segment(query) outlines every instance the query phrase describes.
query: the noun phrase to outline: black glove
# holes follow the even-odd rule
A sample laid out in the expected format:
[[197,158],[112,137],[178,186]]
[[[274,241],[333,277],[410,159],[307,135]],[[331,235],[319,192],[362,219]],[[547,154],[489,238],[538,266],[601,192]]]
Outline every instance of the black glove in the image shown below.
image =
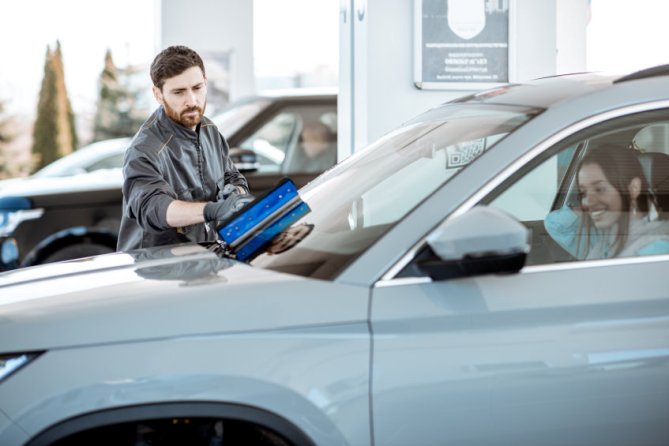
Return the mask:
[[217,201],[221,201],[227,199],[232,195],[241,194],[240,190],[234,185],[229,183],[223,185],[219,184],[218,192],[217,197]]
[[254,200],[254,195],[238,193],[228,195],[228,198],[214,202],[209,202],[205,205],[203,214],[205,221],[209,222],[212,221],[220,221],[224,220],[240,209],[246,204]]

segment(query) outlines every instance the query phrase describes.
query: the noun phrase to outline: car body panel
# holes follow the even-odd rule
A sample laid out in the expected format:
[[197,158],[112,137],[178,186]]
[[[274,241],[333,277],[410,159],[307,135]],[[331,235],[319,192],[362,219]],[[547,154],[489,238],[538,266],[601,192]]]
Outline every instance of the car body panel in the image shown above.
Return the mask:
[[[31,436],[64,419],[106,408],[134,407],[157,402],[212,402],[239,403],[278,414],[297,426],[318,444],[370,444],[368,395],[369,336],[366,324],[343,324],[324,328],[313,326],[300,329],[220,334],[212,333],[193,336],[164,338],[151,341],[93,345],[71,349],[56,349],[45,354],[24,370],[28,373],[12,376],[12,387],[20,390],[22,399],[16,400],[0,386],[0,398],[3,408],[22,430]],[[47,382],[36,383],[35,379],[45,373],[60,384],[56,390]],[[85,380],[72,371],[73,367],[91,372]],[[293,353],[303,349],[313,352],[307,358]]]
[[[368,289],[341,285],[323,290],[320,281],[253,268],[241,263],[221,258],[197,245],[172,246],[168,251],[178,251],[173,257],[165,256],[150,260],[142,260],[143,250],[135,252],[136,263],[128,263],[131,254],[119,253],[103,256],[99,269],[90,268],[84,259],[59,263],[51,271],[52,277],[30,278],[40,274],[40,266],[8,273],[8,280],[0,279],[0,315],[7,324],[0,327],[0,351],[57,348],[179,336],[246,332],[256,330],[276,330],[294,327],[362,323],[367,319]],[[73,283],[67,270],[76,270],[81,262],[89,272]],[[79,323],[84,315],[88,325],[86,338],[82,339]],[[123,320],[123,329],[119,330],[115,320]],[[141,299],[144,294],[154,296]]]
[[0,410],[0,436],[6,444],[24,444],[29,438],[28,434],[27,434],[16,424],[11,420]]
[[[515,275],[472,278],[444,282],[404,283],[397,281],[374,289],[371,319],[374,336],[373,408],[377,443],[387,445],[403,445],[420,436],[422,444],[491,444],[504,437],[512,444],[542,444],[555,434],[568,444],[610,445],[628,441],[649,444],[637,438],[668,438],[669,426],[649,413],[669,414],[669,292],[663,287],[647,285],[639,294],[639,281],[611,281],[616,274],[634,277],[662,276],[668,256],[658,256],[636,265],[594,264],[590,268],[580,265],[562,269],[532,268]],[[405,423],[419,405],[425,415]],[[583,292],[593,283],[600,284],[597,294]],[[405,373],[400,364],[412,364],[412,373]]]
[[[32,350],[46,343],[50,351],[28,366],[29,375],[12,376],[12,383],[23,388],[21,402],[0,391],[1,408],[31,436],[60,420],[106,407],[129,407],[161,401],[185,402],[209,401],[242,402],[284,416],[321,444],[367,444],[371,433],[358,420],[369,416],[368,364],[370,343],[367,321],[369,289],[343,285],[324,291],[319,281],[262,270],[219,257],[195,244],[152,250],[148,257],[143,250],[20,269],[5,274],[0,283],[0,352],[20,339],[20,350]],[[32,372],[39,375],[47,370],[61,382],[58,392],[50,394],[32,382]],[[70,372],[73,362],[82,368],[89,364],[105,364],[100,373],[84,383]],[[306,347],[315,354],[306,362],[290,353]],[[157,297],[138,307],[138,296],[154,289]],[[72,284],[69,275],[84,268],[89,273]],[[32,398],[35,411],[23,412],[23,398]],[[166,376],[165,357],[178,367]],[[81,338],[80,321],[87,321],[87,337]],[[148,348],[156,354],[152,360],[144,351]],[[313,293],[303,294],[304,286],[313,288]],[[164,400],[164,391],[171,389],[172,396]],[[11,284],[11,294],[1,291]],[[299,294],[291,287],[299,283]],[[267,379],[268,369],[275,378]],[[20,324],[25,330],[15,331]]]

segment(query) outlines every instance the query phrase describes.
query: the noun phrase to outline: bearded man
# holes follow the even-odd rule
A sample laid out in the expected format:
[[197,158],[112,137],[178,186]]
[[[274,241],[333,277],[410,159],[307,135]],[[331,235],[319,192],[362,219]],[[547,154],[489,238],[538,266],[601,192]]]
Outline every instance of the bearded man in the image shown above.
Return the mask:
[[249,193],[247,181],[231,161],[227,142],[210,119],[204,116],[207,93],[207,81],[203,59],[193,50],[184,46],[171,46],[159,53],[152,63],[150,72],[154,97],[160,105],[144,123],[131,141],[124,157],[123,214],[117,248],[120,251],[192,241],[200,243],[216,241],[216,222],[225,219],[254,198]]

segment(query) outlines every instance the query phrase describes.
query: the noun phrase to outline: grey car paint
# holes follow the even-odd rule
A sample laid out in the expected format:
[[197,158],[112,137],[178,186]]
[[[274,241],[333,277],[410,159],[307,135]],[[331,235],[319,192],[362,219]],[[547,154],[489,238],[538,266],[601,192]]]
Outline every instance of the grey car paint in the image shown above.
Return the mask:
[[[368,290],[339,284],[324,291],[317,281],[252,268],[238,262],[222,259],[198,245],[166,248],[144,261],[144,250],[131,254],[118,253],[93,259],[103,265],[90,265],[90,260],[73,261],[54,265],[52,278],[33,279],[39,268],[20,269],[6,274],[4,279],[15,283],[10,294],[2,292],[3,307],[12,306],[13,312],[2,315],[3,325],[12,324],[11,337],[0,336],[0,351],[50,350],[22,373],[12,377],[12,387],[0,386],[1,409],[26,432],[37,432],[61,419],[109,406],[134,405],[159,400],[170,387],[177,391],[168,400],[242,401],[295,419],[319,444],[343,443],[341,435],[360,436],[358,421],[368,417],[367,371],[370,345],[367,321]],[[43,374],[58,382],[58,389],[46,390],[51,383],[34,379]],[[88,269],[87,273],[72,282],[69,271]],[[334,401],[339,411],[330,419],[325,417]],[[310,359],[292,354],[303,349],[313,352]],[[297,282],[311,291],[294,293]],[[34,408],[25,413],[25,402],[34,401]],[[313,393],[307,401],[298,395]],[[285,413],[287,403],[292,414]]]

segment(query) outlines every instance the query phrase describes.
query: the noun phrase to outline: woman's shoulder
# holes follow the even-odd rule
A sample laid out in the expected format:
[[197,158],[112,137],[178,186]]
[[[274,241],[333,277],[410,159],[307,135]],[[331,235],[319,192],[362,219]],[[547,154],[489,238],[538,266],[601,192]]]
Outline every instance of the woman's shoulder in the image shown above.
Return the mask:
[[657,221],[645,222],[642,224],[636,240],[631,244],[636,255],[652,255],[665,254],[669,253],[669,221],[663,220],[655,220]]

